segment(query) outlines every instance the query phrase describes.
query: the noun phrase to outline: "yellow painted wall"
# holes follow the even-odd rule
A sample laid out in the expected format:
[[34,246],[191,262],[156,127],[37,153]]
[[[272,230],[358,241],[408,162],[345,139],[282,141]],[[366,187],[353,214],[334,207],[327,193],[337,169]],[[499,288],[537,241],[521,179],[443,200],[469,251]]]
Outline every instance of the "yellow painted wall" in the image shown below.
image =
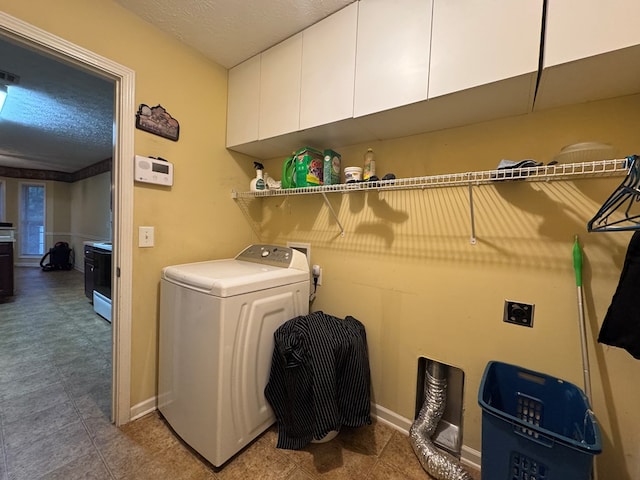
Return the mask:
[[59,241],[64,241],[70,244],[71,218],[69,214],[72,202],[71,188],[70,184],[62,182],[49,182],[46,189],[47,195],[47,223],[53,226],[53,229],[48,236],[46,250]]
[[[160,156],[172,162],[176,171],[173,188],[156,187],[136,184],[134,194],[133,273],[131,400],[132,406],[155,397],[156,387],[158,302],[160,270],[165,265],[232,256],[253,240],[252,231],[230,196],[231,189],[249,184],[253,164],[245,157],[237,154],[238,159],[225,150],[227,71],[149,25],[110,0],[91,1],[65,0],[53,3],[45,0],[30,0],[19,2],[0,0],[0,7],[3,11],[134,70],[136,74],[136,104],[161,105],[180,122],[180,139],[176,142],[138,130],[135,134],[135,153],[139,155]],[[154,226],[156,247],[141,249],[137,247],[137,226]]]
[[[289,240],[312,243],[312,262],[323,266],[323,283],[312,308],[339,316],[352,315],[364,322],[367,329],[375,403],[409,419],[414,418],[417,360],[421,355],[461,368],[465,374],[464,444],[481,450],[481,410],[476,400],[483,370],[490,359],[509,362],[583,385],[576,288],[572,257],[573,237],[578,234],[584,250],[585,301],[593,391],[593,407],[602,426],[604,452],[598,459],[599,478],[632,480],[640,477],[640,413],[635,406],[640,396],[640,363],[623,350],[594,342],[618,282],[630,233],[587,233],[585,225],[623,178],[537,183],[514,182],[473,188],[477,244],[472,246],[468,188],[464,187],[377,193],[328,194],[345,230],[344,237],[321,197],[280,197],[245,201],[265,242],[284,243]],[[529,157],[548,164],[564,145],[596,140],[614,145],[621,157],[640,152],[638,112],[640,96],[631,96],[382,142],[350,146],[332,146],[343,155],[343,166],[361,165],[363,154],[370,145],[377,154],[377,174],[392,172],[401,177],[495,169],[501,159],[523,160]],[[535,304],[534,329],[502,323],[505,298]],[[282,159],[265,162],[266,172],[279,172]]]
[[75,182],[70,185],[71,199],[68,211],[71,235],[71,244],[75,252],[75,268],[84,271],[83,254],[83,241],[110,241],[112,237],[110,198],[111,192],[111,172],[106,172],[101,174]]
[[[169,190],[159,187],[135,186],[135,224],[156,226],[156,248],[134,249],[132,369],[132,404],[155,396],[157,307],[159,270],[164,265],[207,258],[229,256],[252,241],[252,228],[262,232],[261,240],[282,243],[292,240],[312,243],[313,262],[323,265],[323,285],[312,308],[343,316],[351,313],[366,325],[370,349],[374,402],[409,419],[414,410],[417,358],[422,355],[462,368],[466,375],[464,443],[480,451],[481,418],[476,396],[484,366],[490,358],[514,363],[582,384],[574,274],[570,255],[574,234],[579,234],[585,250],[585,301],[589,331],[595,410],[602,424],[604,452],[598,459],[599,478],[629,480],[640,477],[638,453],[640,414],[635,407],[640,390],[637,380],[640,367],[625,351],[596,344],[594,340],[618,281],[630,233],[586,233],[585,224],[621,178],[540,184],[516,183],[474,188],[477,244],[471,246],[467,189],[455,188],[378,194],[329,195],[347,232],[342,236],[320,197],[277,198],[247,201],[243,212],[229,198],[230,189],[243,189],[252,175],[250,160],[224,150],[226,90],[226,72],[136,19],[114,3],[67,0],[61,2],[0,0],[3,10],[136,70],[136,102],[163,105],[181,123],[181,139],[176,143],[136,131],[136,153],[163,156],[176,164],[175,186]],[[547,163],[563,145],[584,141],[606,141],[616,146],[621,156],[639,151],[637,113],[640,97],[635,96],[561,109],[367,145],[333,146],[342,153],[345,165],[360,165],[365,148],[372,145],[378,156],[378,172],[409,176],[491,169],[502,159],[534,158]],[[506,325],[501,321],[504,298],[536,303],[534,329]],[[278,178],[282,159],[265,162],[267,172]],[[171,72],[187,72],[177,81]],[[98,17],[100,22],[78,21]]]

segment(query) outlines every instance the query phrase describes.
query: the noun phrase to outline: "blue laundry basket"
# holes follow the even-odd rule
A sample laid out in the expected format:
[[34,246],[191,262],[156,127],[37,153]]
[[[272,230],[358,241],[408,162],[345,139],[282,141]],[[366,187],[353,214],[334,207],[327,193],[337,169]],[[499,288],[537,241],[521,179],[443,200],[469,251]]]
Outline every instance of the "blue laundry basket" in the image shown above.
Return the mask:
[[602,451],[600,431],[596,419],[582,390],[570,383],[550,376],[505,363],[492,361],[486,367],[479,390],[478,401],[482,409],[482,455],[481,462],[483,479],[496,480],[590,480],[594,456]]

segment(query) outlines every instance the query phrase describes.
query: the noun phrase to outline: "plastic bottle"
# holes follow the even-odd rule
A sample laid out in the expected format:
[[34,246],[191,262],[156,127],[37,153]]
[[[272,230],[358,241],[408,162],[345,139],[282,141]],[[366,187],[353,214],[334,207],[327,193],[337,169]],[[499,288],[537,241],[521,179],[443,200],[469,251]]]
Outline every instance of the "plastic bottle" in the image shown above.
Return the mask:
[[375,176],[375,162],[374,153],[372,149],[373,148],[369,148],[364,156],[364,160],[363,179],[365,181],[369,180],[373,176]]
[[265,190],[265,182],[263,178],[263,172],[264,166],[260,163],[254,161],[254,167],[256,170],[256,178],[252,179],[250,183],[250,191],[258,191]]
[[293,152],[291,156],[286,159],[283,164],[281,183],[281,187],[284,189],[296,187],[295,180],[295,152]]

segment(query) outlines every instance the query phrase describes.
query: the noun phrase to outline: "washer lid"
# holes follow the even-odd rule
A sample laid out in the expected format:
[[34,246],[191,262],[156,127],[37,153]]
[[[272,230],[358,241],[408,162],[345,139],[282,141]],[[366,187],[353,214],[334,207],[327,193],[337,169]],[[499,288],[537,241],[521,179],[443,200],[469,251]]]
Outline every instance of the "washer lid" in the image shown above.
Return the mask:
[[162,271],[162,278],[168,281],[188,288],[219,297],[228,297],[256,291],[305,281],[309,282],[309,272],[291,268],[285,268],[233,259],[224,259],[164,267]]

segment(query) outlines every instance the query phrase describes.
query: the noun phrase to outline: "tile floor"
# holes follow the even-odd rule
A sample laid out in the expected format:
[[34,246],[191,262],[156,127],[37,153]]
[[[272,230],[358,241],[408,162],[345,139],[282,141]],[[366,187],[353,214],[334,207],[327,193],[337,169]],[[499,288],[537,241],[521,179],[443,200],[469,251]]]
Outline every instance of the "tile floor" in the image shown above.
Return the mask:
[[[0,480],[40,480],[109,479],[128,480],[285,479],[289,480],[344,479],[394,480],[429,479],[413,453],[406,436],[379,422],[357,429],[344,429],[336,439],[326,444],[312,445],[301,451],[278,450],[274,447],[277,433],[274,426],[221,469],[214,469],[176,438],[158,413],[151,413],[118,429],[110,423],[111,381],[111,326],[95,314],[83,292],[83,275],[79,272],[43,272],[37,268],[16,268],[16,296],[0,304]],[[472,472],[477,480],[480,473]]]

